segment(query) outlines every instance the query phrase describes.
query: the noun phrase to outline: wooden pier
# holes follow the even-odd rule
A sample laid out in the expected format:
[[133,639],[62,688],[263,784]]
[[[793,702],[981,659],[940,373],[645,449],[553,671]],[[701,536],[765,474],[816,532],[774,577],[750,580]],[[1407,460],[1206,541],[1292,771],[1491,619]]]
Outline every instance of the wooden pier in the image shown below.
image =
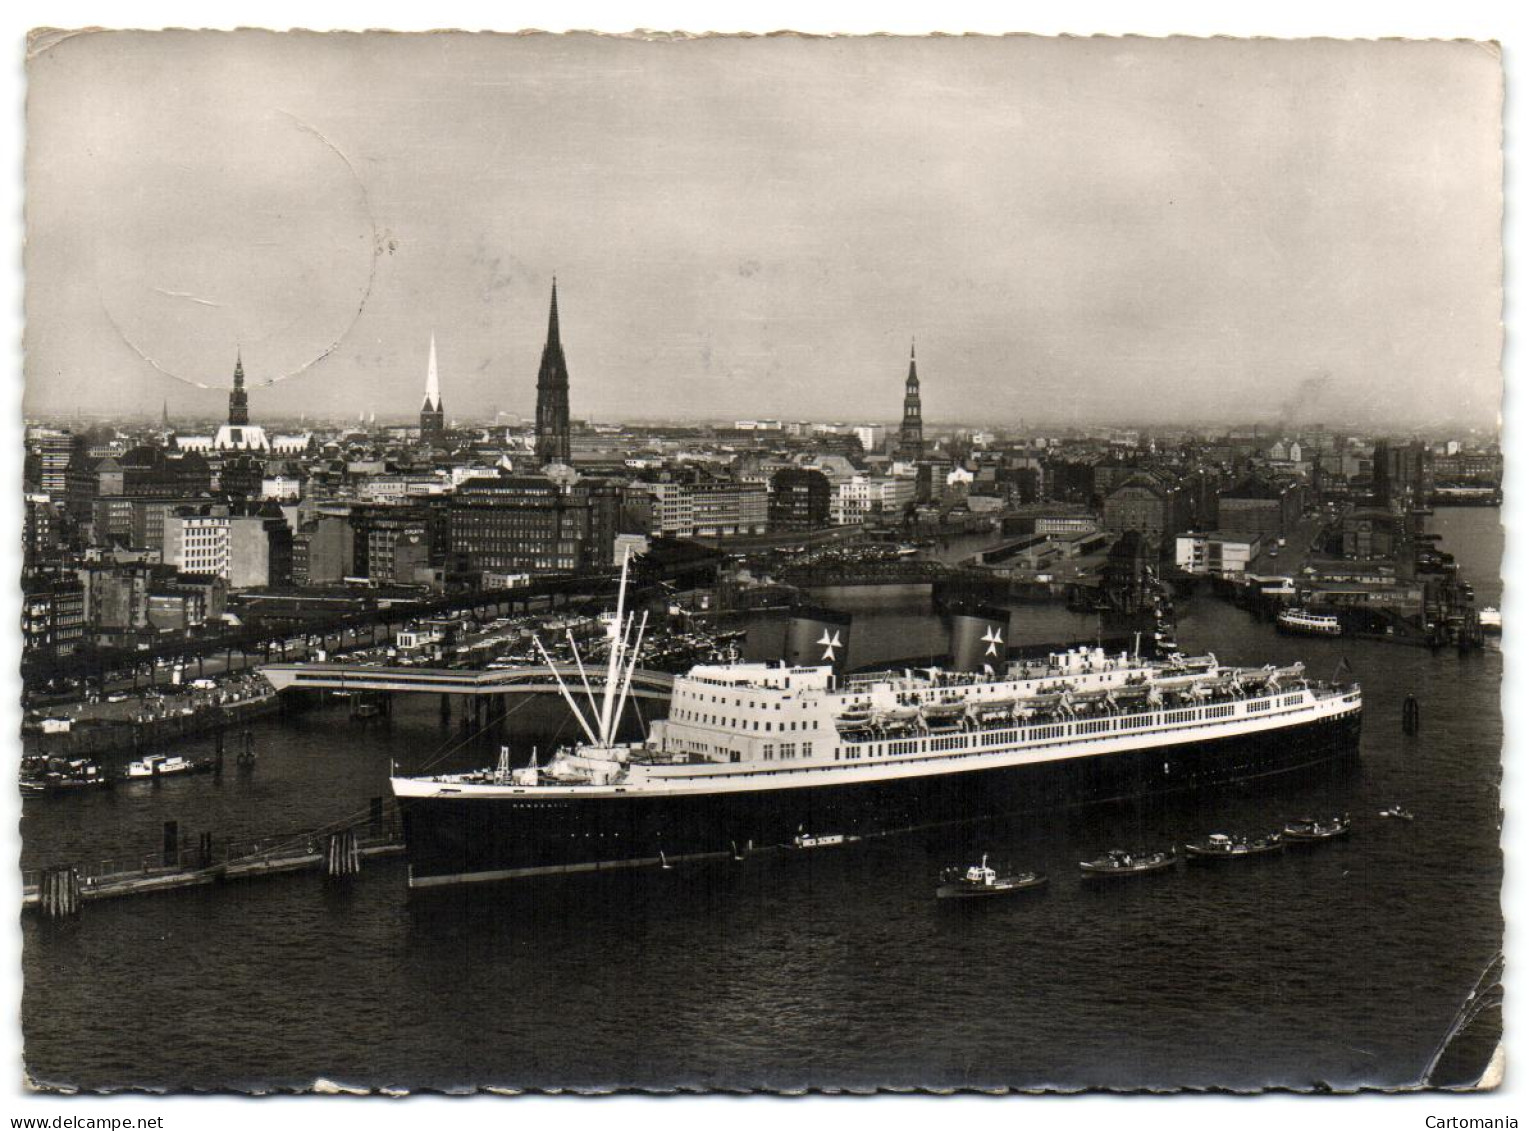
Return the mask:
[[146,894],[307,871],[321,871],[329,878],[340,878],[358,875],[365,860],[403,853],[402,827],[396,810],[376,797],[366,815],[314,830],[246,840],[219,840],[209,832],[200,832],[193,842],[182,834],[176,821],[165,822],[162,850],[137,857],[24,869],[22,909],[34,909],[51,920],[77,916],[83,905],[96,900]]

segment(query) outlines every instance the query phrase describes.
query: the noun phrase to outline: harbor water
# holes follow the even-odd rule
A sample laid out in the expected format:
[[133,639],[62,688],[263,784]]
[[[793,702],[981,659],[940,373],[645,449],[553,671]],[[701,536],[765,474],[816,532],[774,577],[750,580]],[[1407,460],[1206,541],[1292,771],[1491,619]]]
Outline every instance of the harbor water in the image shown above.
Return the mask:
[[[1500,651],[1436,652],[1369,641],[1287,637],[1204,593],[1178,605],[1178,641],[1185,651],[1253,665],[1301,660],[1321,679],[1345,659],[1367,694],[1361,760],[1351,768],[1139,803],[1122,803],[798,853],[640,873],[541,879],[409,896],[402,861],[375,861],[342,887],[309,875],[91,904],[71,923],[24,917],[24,1034],[27,1069],[36,1082],[90,1088],[302,1089],[320,1078],[369,1087],[650,1088],[1360,1088],[1417,1084],[1469,991],[1500,949]],[[501,738],[464,739],[455,719],[443,730],[435,698],[400,698],[390,719],[351,721],[343,703],[253,725],[259,763],[253,772],[129,784],[100,795],[28,798],[22,820],[24,866],[138,856],[158,846],[164,821],[233,838],[312,828],[357,814],[386,789],[390,765],[461,767],[491,763]],[[1352,813],[1351,837],[1273,855],[1088,886],[1076,864],[1112,847],[1152,850],[1217,831],[1264,833],[1300,816]],[[818,600],[853,612],[852,664],[943,651],[944,629],[924,589],[820,592]],[[1482,605],[1500,605],[1502,534],[1495,508],[1439,510],[1433,522]],[[1046,889],[971,905],[933,898],[938,873],[987,853],[996,863],[1050,874]],[[501,729],[519,764],[576,729],[556,702],[523,699]],[[1015,607],[1012,642],[1092,638],[1096,623],[1053,604]],[[1489,1011],[1444,1054],[1436,1083],[1474,1078],[1491,1054],[1499,1018]],[[782,620],[751,623],[746,653],[762,657],[779,645]],[[1410,692],[1422,704],[1420,733],[1403,734],[1402,703]],[[1379,817],[1393,803],[1413,810],[1411,823]]]

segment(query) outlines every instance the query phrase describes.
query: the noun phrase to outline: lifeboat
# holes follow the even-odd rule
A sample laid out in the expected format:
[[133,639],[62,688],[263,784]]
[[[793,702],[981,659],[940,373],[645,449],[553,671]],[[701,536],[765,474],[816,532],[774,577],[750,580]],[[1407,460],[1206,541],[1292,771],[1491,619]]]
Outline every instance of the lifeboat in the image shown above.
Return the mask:
[[968,706],[961,702],[935,702],[924,704],[920,709],[922,716],[929,720],[936,720],[949,721],[964,713]]
[[909,730],[916,727],[920,718],[920,711],[915,707],[897,707],[880,712],[874,718],[874,724],[884,730],[893,732]]
[[1038,714],[1053,714],[1060,710],[1066,699],[1064,694],[1038,696],[1025,699],[1016,705],[1015,714],[1022,716],[1032,716]]
[[844,708],[842,712],[835,720],[836,727],[841,731],[862,729],[869,725],[873,712],[871,707],[867,704],[853,704]]
[[1005,698],[972,703],[967,705],[967,712],[974,718],[988,720],[1011,715],[1016,701],[1011,698]]

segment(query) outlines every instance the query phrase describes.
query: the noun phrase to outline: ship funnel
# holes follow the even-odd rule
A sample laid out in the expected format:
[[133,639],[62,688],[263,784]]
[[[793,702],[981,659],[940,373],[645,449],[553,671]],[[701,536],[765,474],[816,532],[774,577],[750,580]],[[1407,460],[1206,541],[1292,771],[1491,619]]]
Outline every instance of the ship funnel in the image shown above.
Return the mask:
[[1009,619],[1007,610],[982,607],[958,614],[953,619],[951,653],[951,665],[953,670],[965,672],[986,672],[993,675],[1006,662]]
[[832,665],[836,672],[842,672],[848,655],[851,618],[848,614],[821,608],[802,608],[794,613],[788,625],[784,643],[783,658],[791,666],[811,666]]

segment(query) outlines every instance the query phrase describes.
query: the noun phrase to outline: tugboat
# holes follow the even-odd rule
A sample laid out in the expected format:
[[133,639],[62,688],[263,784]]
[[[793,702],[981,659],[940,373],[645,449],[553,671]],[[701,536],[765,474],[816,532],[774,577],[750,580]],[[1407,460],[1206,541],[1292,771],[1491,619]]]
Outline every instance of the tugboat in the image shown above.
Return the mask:
[[1079,862],[1084,878],[1109,878],[1136,875],[1159,871],[1173,867],[1178,862],[1176,854],[1172,850],[1138,854],[1112,849],[1094,860]]
[[1350,819],[1346,814],[1341,817],[1335,817],[1324,820],[1307,817],[1285,824],[1282,835],[1286,842],[1312,842],[1337,838],[1347,835],[1351,825]]
[[19,784],[22,794],[34,795],[111,787],[111,779],[96,762],[86,759],[72,759],[35,755],[23,759]]
[[133,779],[156,778],[203,772],[213,769],[213,763],[209,760],[190,760],[178,755],[150,755],[140,760],[130,763],[126,772],[126,778]]
[[1215,833],[1200,841],[1187,843],[1184,847],[1187,856],[1196,859],[1216,859],[1239,858],[1281,851],[1284,847],[1284,840],[1279,832],[1251,839],[1246,837]]
[[959,868],[947,870],[936,892],[937,898],[948,899],[977,898],[995,896],[1045,886],[1047,877],[1034,871],[1002,876],[988,865],[985,854],[980,864],[970,866],[963,871]]
[[1407,821],[1411,821],[1415,818],[1412,812],[1404,808],[1400,804],[1395,804],[1386,809],[1380,811],[1379,816],[1386,818],[1393,818]]

